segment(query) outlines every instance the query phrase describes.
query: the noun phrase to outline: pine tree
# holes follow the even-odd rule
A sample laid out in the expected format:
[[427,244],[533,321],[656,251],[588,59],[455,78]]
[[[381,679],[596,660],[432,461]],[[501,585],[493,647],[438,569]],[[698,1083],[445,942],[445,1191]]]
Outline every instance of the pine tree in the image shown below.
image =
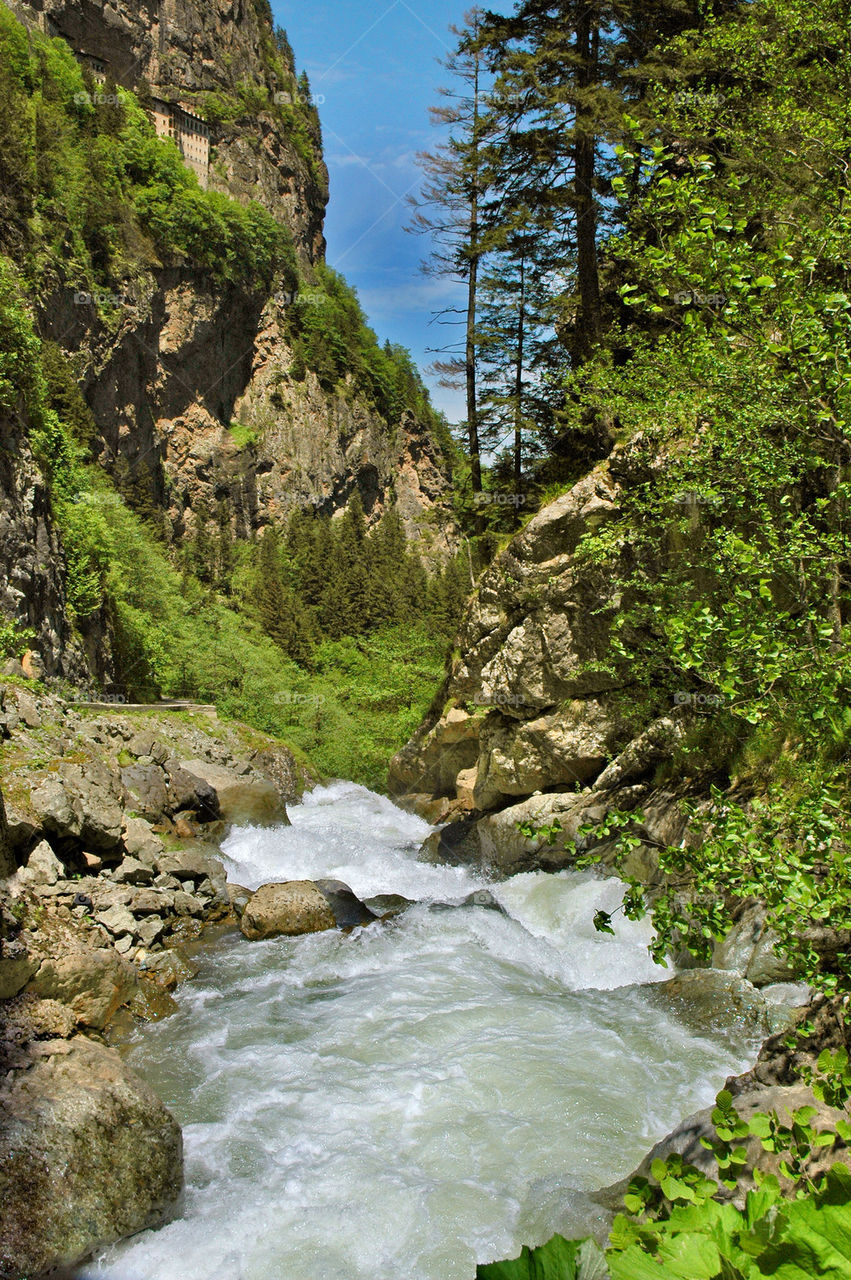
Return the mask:
[[563,278],[559,329],[567,341],[574,367],[586,361],[600,342],[604,324],[599,254],[600,236],[609,229],[611,148],[628,137],[625,115],[641,98],[655,47],[670,34],[697,22],[697,0],[523,0],[509,19],[489,14],[481,38],[497,78],[492,104],[492,162],[499,194],[500,218],[526,208],[530,235],[543,246],[555,239],[562,244],[560,271]]
[[442,91],[449,104],[431,109],[433,123],[450,131],[448,141],[433,152],[423,153],[419,158],[427,180],[419,197],[411,200],[418,210],[410,229],[431,235],[436,245],[425,269],[435,274],[449,276],[464,283],[468,299],[462,320],[446,321],[446,316],[459,313],[450,310],[439,313],[444,322],[464,324],[464,342],[443,349],[452,358],[436,362],[435,368],[442,376],[445,385],[454,386],[462,378],[466,393],[467,418],[466,425],[473,491],[481,493],[482,483],[478,411],[478,368],[477,335],[479,273],[486,246],[480,211],[488,191],[488,174],[485,160],[488,123],[485,87],[486,65],[479,41],[482,11],[474,7],[465,17],[465,28],[450,28],[458,38],[456,50],[444,64],[453,77],[453,86]]
[[282,561],[280,539],[276,530],[269,526],[259,545],[252,592],[252,602],[259,622],[265,632],[283,652],[300,665],[307,667],[311,664],[313,647],[316,637],[310,615],[297,595],[286,582]]
[[219,503],[218,514],[218,529],[216,563],[216,587],[225,594],[230,595],[233,574],[236,562],[232,521],[231,503],[226,499]]
[[[513,523],[516,528],[525,502],[524,467],[528,458],[540,452],[540,431],[551,423],[554,404],[562,402],[562,394],[546,376],[559,366],[554,357],[554,335],[551,303],[540,243],[522,229],[505,232],[482,284],[482,319],[480,329],[480,348],[482,355],[482,419],[487,425],[488,449],[500,459],[507,453],[510,457]],[[494,474],[501,470],[498,462]]]

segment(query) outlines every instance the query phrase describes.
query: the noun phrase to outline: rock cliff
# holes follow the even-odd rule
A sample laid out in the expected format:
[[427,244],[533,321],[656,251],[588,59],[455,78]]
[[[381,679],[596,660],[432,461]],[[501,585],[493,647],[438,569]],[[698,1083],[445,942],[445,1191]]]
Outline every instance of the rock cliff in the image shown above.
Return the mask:
[[[8,5],[19,19],[52,37],[61,37],[101,77],[135,91],[144,85],[150,94],[168,103],[180,103],[203,115],[210,127],[209,187],[237,198],[257,200],[288,225],[301,256],[317,262],[324,254],[323,219],[329,191],[318,126],[309,112],[291,112],[290,119],[300,127],[287,129],[268,107],[277,95],[298,99],[294,62],[287,47],[274,49],[271,10],[260,0],[155,0],[143,4],[128,0],[14,0]],[[281,55],[280,70],[272,50]]]
[[0,615],[17,619],[32,635],[48,666],[48,674],[54,674],[60,663],[69,674],[83,667],[80,653],[73,644],[65,606],[64,566],[61,546],[51,515],[47,488],[28,444],[26,418],[16,418],[0,411]]
[[[431,840],[439,857],[478,863],[504,875],[537,868],[556,870],[571,865],[587,846],[581,829],[601,824],[610,810],[642,811],[644,845],[635,850],[624,869],[652,886],[657,872],[656,847],[679,844],[688,825],[680,803],[685,795],[699,803],[703,791],[687,777],[675,784],[656,781],[660,765],[667,762],[688,728],[692,710],[675,702],[645,721],[611,640],[611,626],[621,602],[604,572],[575,554],[583,537],[615,519],[633,464],[629,449],[617,450],[561,497],[543,508],[485,572],[467,608],[445,682],[422,726],[390,765],[390,788],[405,804],[446,827]],[[539,835],[527,835],[524,830],[546,829]]]
[[[353,376],[320,376],[294,347],[295,314],[316,302],[310,286],[324,262],[323,216],[329,193],[318,118],[284,36],[273,31],[271,11],[263,0],[160,0],[144,5],[86,0],[16,0],[7,7],[33,32],[66,40],[84,67],[92,93],[109,96],[114,82],[136,91],[142,104],[171,103],[207,122],[209,152],[206,187],[244,205],[255,200],[288,230],[303,296],[293,292],[293,272],[285,270],[278,284],[224,282],[184,254],[183,260],[159,262],[129,236],[124,274],[113,268],[104,301],[53,261],[30,300],[40,338],[56,346],[90,413],[87,447],[130,503],[154,523],[176,547],[194,531],[201,512],[228,521],[234,538],[250,539],[297,508],[309,507],[334,516],[358,492],[370,526],[394,505],[425,561],[441,564],[457,545],[445,501],[450,481],[441,448],[415,411],[380,409]],[[78,675],[85,664],[73,644],[63,602],[63,563],[43,484],[27,450],[25,424],[4,422],[0,460],[2,612],[35,629],[48,674]],[[22,227],[32,211],[23,206],[0,223],[0,249],[14,261],[22,259]],[[88,642],[88,667],[98,679],[109,678],[104,619]]]

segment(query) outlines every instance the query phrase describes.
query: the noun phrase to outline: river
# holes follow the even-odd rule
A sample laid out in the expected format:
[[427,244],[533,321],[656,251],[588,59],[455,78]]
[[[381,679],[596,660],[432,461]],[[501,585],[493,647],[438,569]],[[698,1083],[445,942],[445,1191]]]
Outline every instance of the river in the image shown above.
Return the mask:
[[[346,881],[360,897],[393,892],[421,902],[395,921],[356,931],[250,943],[233,934],[204,949],[200,976],[180,989],[178,1014],[135,1033],[129,1061],[165,1100],[185,1129],[187,1190],[181,1218],[111,1249],[86,1272],[113,1280],[474,1280],[476,1262],[510,1256],[558,1231],[580,1231],[588,1209],[581,1195],[628,1174],[652,1145],[689,1113],[709,1103],[728,1074],[744,1069],[756,1054],[742,1033],[704,1035],[678,1022],[640,987],[671,977],[647,956],[648,926],[621,921],[614,938],[594,933],[593,912],[617,907],[623,888],[585,873],[529,874],[492,886],[470,870],[421,864],[415,854],[430,828],[423,822],[355,784],[337,783],[308,794],[287,828],[235,830],[224,845],[229,878],[251,888],[270,880],[332,877]],[[428,908],[489,886],[510,916],[477,906],[447,911]]]

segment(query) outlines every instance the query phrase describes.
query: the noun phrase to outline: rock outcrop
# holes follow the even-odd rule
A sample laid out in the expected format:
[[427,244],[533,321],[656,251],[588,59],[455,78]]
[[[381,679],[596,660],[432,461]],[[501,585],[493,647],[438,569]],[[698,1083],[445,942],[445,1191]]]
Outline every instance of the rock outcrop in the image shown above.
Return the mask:
[[2,789],[0,789],[0,880],[4,879],[15,872],[16,866],[10,840],[4,800],[3,799]]
[[12,1280],[78,1264],[95,1248],[165,1221],[177,1206],[183,1186],[182,1138],[180,1128],[161,1101],[123,1062],[118,1053],[83,1037],[70,1041],[48,1041],[38,1045],[30,1066],[0,1084],[0,1278]]
[[34,637],[40,653],[45,656],[48,674],[54,674],[61,668],[69,674],[84,672],[85,667],[79,647],[73,642],[66,610],[64,560],[59,536],[52,518],[47,489],[31,450],[28,437],[26,416],[11,416],[0,409],[0,618],[13,618]]
[[432,714],[390,766],[390,788],[395,795],[447,799],[448,810],[487,811],[502,808],[539,790],[580,791],[594,784],[617,753],[628,746],[631,736],[612,697],[620,682],[609,648],[609,631],[617,604],[603,575],[576,562],[574,553],[583,536],[617,517],[619,487],[604,463],[567,493],[541,511],[483,575],[460,630],[455,657]]
[[95,1248],[163,1221],[177,1203],[182,1183],[181,1134],[167,1110],[110,1049],[88,1038],[106,1036],[135,1018],[154,1021],[177,1009],[170,991],[196,971],[186,947],[212,922],[235,921],[226,876],[215,841],[247,813],[255,820],[287,823],[286,803],[299,797],[307,778],[279,742],[237,724],[221,724],[210,707],[173,715],[167,710],[92,710],[19,683],[0,684],[0,735],[3,739],[3,793],[0,806],[0,1278],[11,1280],[75,1266]]

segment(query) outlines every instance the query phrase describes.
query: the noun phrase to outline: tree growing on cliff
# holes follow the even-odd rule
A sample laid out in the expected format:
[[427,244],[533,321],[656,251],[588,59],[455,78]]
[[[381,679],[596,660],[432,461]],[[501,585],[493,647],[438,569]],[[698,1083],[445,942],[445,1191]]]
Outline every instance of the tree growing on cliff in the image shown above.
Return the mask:
[[443,92],[445,104],[431,109],[432,123],[448,131],[448,139],[433,151],[423,153],[419,159],[426,178],[420,194],[412,200],[418,210],[411,224],[414,231],[432,236],[433,246],[425,270],[464,283],[467,303],[462,313],[453,308],[438,313],[439,322],[463,325],[464,338],[438,350],[449,359],[439,360],[435,366],[447,385],[463,384],[466,395],[466,429],[473,491],[482,492],[482,480],[478,385],[478,313],[479,273],[487,244],[482,212],[490,187],[487,156],[488,120],[486,85],[486,63],[479,43],[481,11],[474,8],[466,15],[464,29],[451,28],[458,41],[456,49],[445,63],[453,82]]

